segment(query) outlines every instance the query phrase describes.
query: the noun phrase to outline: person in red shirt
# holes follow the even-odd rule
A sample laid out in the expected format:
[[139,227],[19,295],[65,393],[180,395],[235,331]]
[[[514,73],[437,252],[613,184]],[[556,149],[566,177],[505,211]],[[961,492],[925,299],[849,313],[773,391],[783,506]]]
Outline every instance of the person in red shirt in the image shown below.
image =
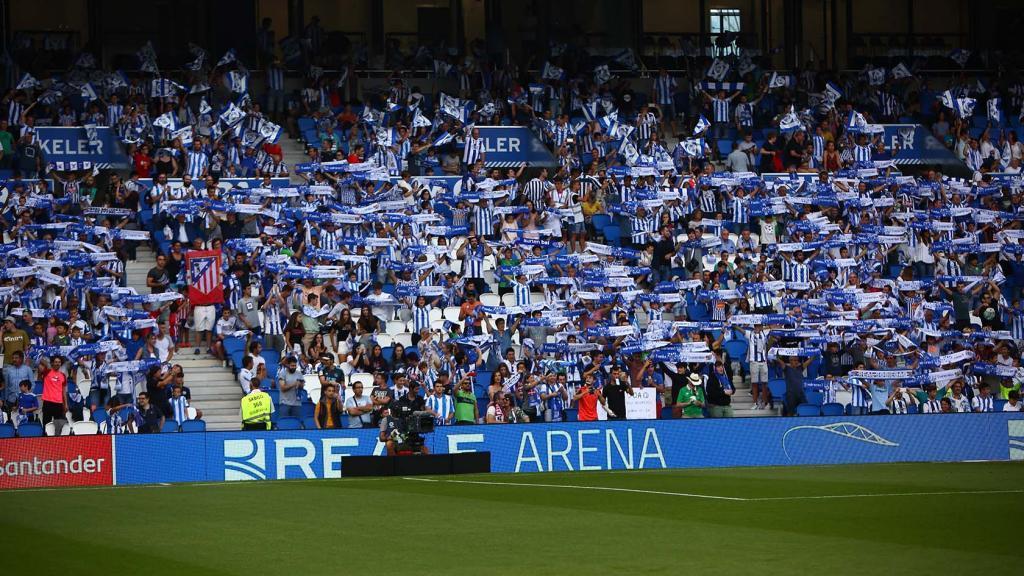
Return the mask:
[[132,156],[133,162],[133,173],[142,178],[148,178],[150,175],[153,161],[149,154],[150,149],[148,145],[149,144],[141,146]]
[[584,386],[580,387],[575,394],[573,398],[577,402],[578,412],[577,420],[582,421],[594,421],[598,420],[598,416],[596,408],[598,402],[605,403],[601,389],[596,387],[596,380],[592,374],[588,374],[585,378]]
[[347,162],[351,164],[363,162],[362,161],[363,146],[360,144],[354,147],[350,153],[347,158]]
[[40,359],[39,367],[43,383],[43,392],[42,396],[43,404],[43,425],[54,420],[63,420],[68,409],[68,403],[66,383],[66,375],[60,371],[63,360],[61,356],[56,355],[50,358],[49,364],[45,359]]

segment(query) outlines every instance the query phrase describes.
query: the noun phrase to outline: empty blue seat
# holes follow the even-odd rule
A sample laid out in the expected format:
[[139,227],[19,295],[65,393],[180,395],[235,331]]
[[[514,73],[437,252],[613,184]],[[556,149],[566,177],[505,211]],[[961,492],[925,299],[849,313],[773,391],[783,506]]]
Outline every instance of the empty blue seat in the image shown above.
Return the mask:
[[275,406],[279,406],[280,394],[280,390],[278,389],[274,388],[266,391],[270,396]]
[[822,392],[813,390],[805,390],[805,395],[808,404],[812,404],[818,406],[822,406],[824,397]]
[[315,418],[311,417],[308,417],[303,419],[302,423],[304,428],[308,430],[316,430],[317,428]]
[[770,394],[773,402],[782,402],[785,395],[786,387],[785,379],[769,379],[768,384]]
[[832,403],[827,403],[823,404],[821,408],[821,412],[823,416],[843,416],[845,411],[844,405],[837,403]]
[[611,225],[603,228],[603,233],[607,243],[613,246],[621,246],[622,240],[621,228],[619,226]]
[[15,437],[15,430],[12,424],[5,423],[0,425],[0,438],[11,438]]
[[821,416],[821,409],[819,405],[808,404],[798,404],[796,411],[798,416]]
[[173,420],[169,419],[165,420],[164,424],[161,430],[162,433],[179,432],[178,423]]
[[276,427],[279,430],[298,430],[302,429],[302,422],[299,418],[286,417],[284,418],[280,418],[277,420]]
[[23,437],[42,437],[44,434],[43,426],[35,422],[28,422],[20,425],[17,430],[18,436]]
[[199,419],[195,419],[193,420],[187,420],[182,422],[181,427],[182,432],[206,432],[206,421]]
[[315,404],[311,401],[303,401],[300,407],[300,413],[303,420],[314,417],[315,413]]

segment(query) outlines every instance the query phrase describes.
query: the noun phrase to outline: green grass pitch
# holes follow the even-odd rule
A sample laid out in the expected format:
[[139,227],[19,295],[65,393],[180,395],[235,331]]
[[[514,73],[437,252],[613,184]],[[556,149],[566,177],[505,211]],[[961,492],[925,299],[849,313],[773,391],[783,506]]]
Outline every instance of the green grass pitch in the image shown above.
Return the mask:
[[464,574],[830,574],[1020,574],[1019,532],[1024,523],[1024,466],[1020,463],[949,463],[457,476],[451,477],[321,480],[0,492],[0,540],[5,550],[4,573],[56,575],[117,574],[163,575]]

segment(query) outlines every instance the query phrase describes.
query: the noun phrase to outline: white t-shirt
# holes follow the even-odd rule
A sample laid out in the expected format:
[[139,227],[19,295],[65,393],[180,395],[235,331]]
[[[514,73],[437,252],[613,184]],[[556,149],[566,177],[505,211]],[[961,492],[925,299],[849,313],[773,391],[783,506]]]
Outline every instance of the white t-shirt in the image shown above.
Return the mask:
[[242,388],[244,393],[248,394],[251,390],[252,386],[253,373],[250,369],[243,368],[239,370],[238,376],[238,380]]
[[1009,402],[1005,403],[1002,409],[1003,412],[1020,412],[1024,411],[1024,403],[1018,401],[1016,405],[1011,405]]
[[344,408],[345,412],[349,417],[349,427],[360,427],[360,420],[365,424],[371,424],[372,413],[365,413],[358,417],[353,416],[348,412],[350,408],[362,407],[371,405],[372,401],[369,396],[365,395],[358,398],[351,394],[344,402]]
[[161,337],[157,337],[155,344],[158,353],[158,357],[161,362],[167,362],[170,357],[170,351],[174,346],[173,341],[170,337],[165,336]]

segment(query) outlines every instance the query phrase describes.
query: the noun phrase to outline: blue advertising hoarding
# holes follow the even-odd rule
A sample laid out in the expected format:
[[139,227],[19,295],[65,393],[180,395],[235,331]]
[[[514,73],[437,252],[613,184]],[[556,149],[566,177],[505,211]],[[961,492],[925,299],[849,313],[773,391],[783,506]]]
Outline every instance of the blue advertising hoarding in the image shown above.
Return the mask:
[[509,168],[518,166],[524,163],[532,167],[553,167],[559,165],[553,155],[538,137],[528,127],[498,126],[480,126],[479,130],[485,146],[485,163],[487,167]]
[[944,174],[959,177],[970,177],[973,172],[924,126],[916,124],[883,124],[884,131],[883,138],[886,149],[895,152],[894,157],[896,166],[917,165],[940,165]]
[[108,127],[96,127],[96,140],[91,142],[84,127],[37,127],[36,132],[38,142],[44,154],[44,159],[47,163],[64,164],[79,163],[88,163],[100,169],[114,168],[123,170],[131,165],[116,131]]
[[[748,466],[1024,459],[1024,414],[997,413],[930,416],[901,416],[826,418],[767,418],[604,422],[495,426],[463,426],[438,428],[426,441],[433,453],[491,451],[492,471],[503,473]],[[274,479],[332,478],[342,477],[341,458],[347,455],[381,455],[385,452],[375,430],[224,432],[115,436],[116,484]]]

